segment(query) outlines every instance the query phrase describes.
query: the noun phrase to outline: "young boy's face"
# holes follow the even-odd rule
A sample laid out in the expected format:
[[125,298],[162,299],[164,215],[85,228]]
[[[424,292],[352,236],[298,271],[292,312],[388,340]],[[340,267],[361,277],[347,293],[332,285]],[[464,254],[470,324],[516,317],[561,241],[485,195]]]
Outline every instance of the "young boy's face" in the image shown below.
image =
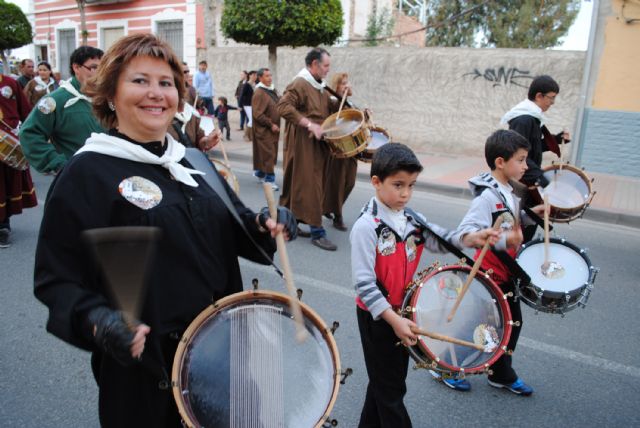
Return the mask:
[[527,169],[528,168],[526,162],[528,152],[524,149],[520,148],[516,152],[508,161],[502,163],[502,170],[504,175],[507,179],[515,181],[519,181],[522,177]]
[[371,180],[376,190],[376,195],[380,201],[389,207],[395,210],[402,210],[411,199],[412,193],[419,174],[418,172],[411,173],[406,171],[399,171],[394,174],[387,177],[382,182],[377,176],[373,176]]

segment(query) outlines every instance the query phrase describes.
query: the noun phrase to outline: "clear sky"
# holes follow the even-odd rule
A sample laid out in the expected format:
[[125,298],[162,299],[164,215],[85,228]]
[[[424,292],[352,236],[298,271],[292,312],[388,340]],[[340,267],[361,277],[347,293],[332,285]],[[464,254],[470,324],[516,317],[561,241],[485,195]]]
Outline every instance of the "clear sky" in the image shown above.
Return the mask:
[[[587,50],[593,2],[592,0],[582,0],[581,7],[578,15],[568,34],[562,41],[561,45],[552,49],[567,50]],[[24,47],[12,51],[12,55],[21,58],[28,56],[28,49]],[[19,5],[27,13],[29,0],[7,0],[11,3]]]

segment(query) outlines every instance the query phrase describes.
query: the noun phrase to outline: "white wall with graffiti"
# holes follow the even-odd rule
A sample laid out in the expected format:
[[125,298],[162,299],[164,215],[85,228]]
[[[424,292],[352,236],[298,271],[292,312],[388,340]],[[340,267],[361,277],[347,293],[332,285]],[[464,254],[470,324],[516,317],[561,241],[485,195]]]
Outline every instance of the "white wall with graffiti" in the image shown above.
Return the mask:
[[[472,154],[477,155],[483,153],[484,142],[490,133],[500,127],[499,122],[502,115],[515,104],[525,98],[530,81],[536,75],[549,74],[559,82],[561,89],[555,105],[547,114],[551,131],[559,131],[564,127],[573,132],[584,61],[584,52],[541,50],[438,48],[379,48],[331,48],[332,72],[348,71],[354,94],[352,100],[361,108],[372,109],[374,124],[387,128],[395,141],[403,142],[422,151]],[[239,48],[210,48],[208,54],[218,93],[232,99],[240,69],[256,69],[267,65],[267,47]],[[290,81],[304,65],[304,59],[307,49],[293,49],[279,48],[278,53],[278,74],[276,78],[277,89],[282,92]]]

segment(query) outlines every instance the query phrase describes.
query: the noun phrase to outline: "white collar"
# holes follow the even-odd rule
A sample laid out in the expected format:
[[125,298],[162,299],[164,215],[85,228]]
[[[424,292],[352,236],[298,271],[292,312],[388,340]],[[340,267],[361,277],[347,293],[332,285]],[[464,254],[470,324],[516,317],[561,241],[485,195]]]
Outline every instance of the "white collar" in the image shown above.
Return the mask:
[[262,82],[260,82],[255,86],[258,88],[262,88],[267,90],[274,91],[275,88],[273,83],[269,86],[264,85]]
[[174,179],[192,187],[198,187],[197,182],[190,176],[194,174],[205,175],[203,172],[193,169],[187,168],[178,163],[185,155],[185,147],[173,139],[170,134],[166,134],[167,144],[167,148],[164,154],[160,158],[139,145],[135,144],[123,139],[102,133],[93,133],[86,141],[85,145],[76,152],[76,155],[85,152],[94,152],[118,158],[130,160],[137,162],[150,164],[159,165],[169,170]]
[[87,97],[88,96],[82,94],[73,86],[71,82],[71,78],[67,80],[62,80],[60,83],[60,87],[64,89],[74,96],[65,102],[64,106],[65,108],[69,107],[73,105],[80,100],[85,100],[91,104],[91,98]]
[[316,89],[323,93],[324,87],[326,87],[326,83],[324,80],[320,82],[317,81],[311,74],[305,66],[295,77],[294,79],[295,81],[295,78],[301,78],[307,81],[312,86]]
[[515,118],[524,115],[528,115],[532,116],[536,118],[540,121],[541,126],[545,124],[546,118],[539,106],[529,99],[526,99],[521,102],[515,106],[503,116],[500,122],[502,125],[506,125],[510,121]]
[[53,78],[51,77],[49,78],[49,82],[47,83],[44,82],[40,76],[35,76],[34,79],[37,84],[45,87],[46,88],[53,85],[54,83]]
[[183,112],[176,112],[174,116],[176,119],[183,123],[182,130],[183,134],[185,132],[186,126],[193,116],[200,118],[200,115],[195,108],[193,108],[189,103],[184,102]]

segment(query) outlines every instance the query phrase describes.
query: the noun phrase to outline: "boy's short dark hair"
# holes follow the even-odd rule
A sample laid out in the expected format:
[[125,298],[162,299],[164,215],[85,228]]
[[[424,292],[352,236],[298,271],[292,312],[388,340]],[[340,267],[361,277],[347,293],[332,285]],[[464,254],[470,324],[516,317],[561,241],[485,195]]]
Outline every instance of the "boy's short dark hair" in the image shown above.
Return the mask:
[[492,171],[496,168],[495,161],[498,157],[502,157],[507,162],[519,149],[530,150],[530,145],[526,138],[515,131],[511,130],[497,130],[486,139],[485,148],[485,160]]
[[377,176],[382,182],[389,176],[396,174],[397,172],[404,171],[410,173],[421,172],[424,168],[412,150],[404,144],[396,143],[388,143],[380,147],[375,153],[373,157],[370,173],[370,177]]
[[101,49],[90,46],[84,46],[79,47],[73,51],[70,57],[69,67],[71,75],[75,76],[73,68],[74,64],[81,66],[89,59],[101,59],[104,53]]
[[532,101],[534,100],[537,93],[546,94],[552,92],[556,93],[556,95],[560,91],[558,83],[549,75],[540,75],[535,78],[530,85],[528,92],[528,99]]
[[218,97],[218,100],[222,102],[224,104],[222,105],[227,105],[228,101],[226,97],[222,96]]

